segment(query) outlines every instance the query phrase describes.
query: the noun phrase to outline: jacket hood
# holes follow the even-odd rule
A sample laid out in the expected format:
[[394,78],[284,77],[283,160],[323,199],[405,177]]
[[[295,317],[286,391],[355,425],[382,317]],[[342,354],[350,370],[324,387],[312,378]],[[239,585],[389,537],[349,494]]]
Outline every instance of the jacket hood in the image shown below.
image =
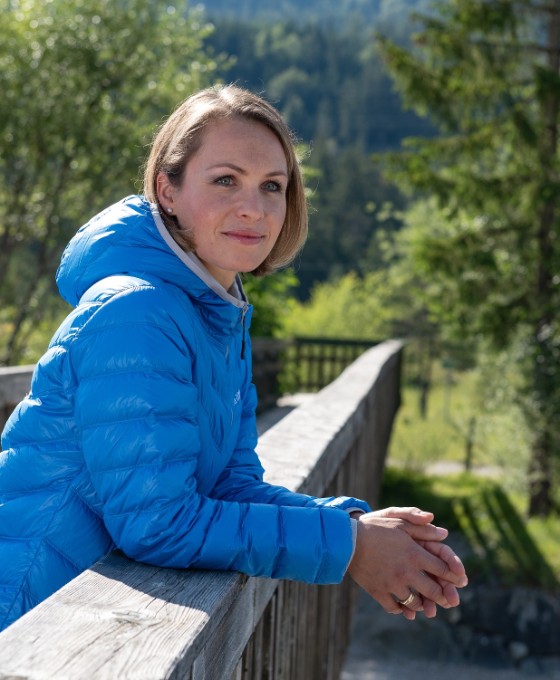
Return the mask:
[[163,223],[156,206],[151,204],[143,196],[129,196],[104,210],[79,229],[64,251],[57,273],[56,280],[61,296],[72,305],[76,306],[86,291],[93,285],[106,277],[116,275],[153,276],[180,287],[205,304],[223,306],[224,301],[232,305],[236,318],[240,310],[248,307],[239,276],[236,283],[241,297],[230,294],[210,274],[194,254],[184,252],[172,238]]

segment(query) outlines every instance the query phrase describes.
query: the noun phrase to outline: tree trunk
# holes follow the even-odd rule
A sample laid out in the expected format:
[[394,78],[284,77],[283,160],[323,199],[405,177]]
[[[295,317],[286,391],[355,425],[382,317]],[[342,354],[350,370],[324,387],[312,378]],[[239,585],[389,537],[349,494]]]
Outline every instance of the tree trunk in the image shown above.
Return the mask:
[[421,338],[419,344],[419,373],[418,377],[419,391],[419,400],[418,405],[420,418],[424,420],[427,418],[429,396],[432,385],[433,353],[432,340],[428,337],[424,352],[423,349],[423,343]]
[[539,433],[533,445],[531,461],[529,467],[529,507],[528,512],[530,517],[537,516],[545,517],[549,515],[552,509],[551,494],[551,460],[553,452],[549,435],[547,430],[542,431],[544,432]]
[[[550,430],[553,425],[547,412],[554,401],[556,375],[555,354],[552,344],[554,317],[552,306],[554,264],[554,245],[557,215],[557,196],[553,195],[546,200],[540,211],[537,238],[538,256],[535,307],[537,314],[535,330],[535,349],[533,359],[533,385],[534,397],[539,407],[536,423],[537,430],[534,441],[529,466],[529,515],[547,516],[552,508],[551,494],[552,457],[555,453],[554,438]],[[560,108],[560,100],[556,88],[551,88],[541,102],[541,113],[544,131],[541,148],[541,157],[545,190],[552,186],[556,171],[558,148],[558,119]],[[560,7],[551,10],[547,36],[548,68],[555,74],[560,73]]]

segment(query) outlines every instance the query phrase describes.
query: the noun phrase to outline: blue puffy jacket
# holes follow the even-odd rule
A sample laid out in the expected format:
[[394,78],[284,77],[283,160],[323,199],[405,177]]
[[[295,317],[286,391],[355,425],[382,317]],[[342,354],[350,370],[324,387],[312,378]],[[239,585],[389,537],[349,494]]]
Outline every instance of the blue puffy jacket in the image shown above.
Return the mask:
[[142,197],[130,197],[100,213],[80,230],[65,250],[57,277],[60,292],[75,308],[59,328],[34,373],[30,393],[18,406],[5,426],[0,457],[0,630],[117,546],[135,560],[163,566],[238,570],[247,574],[325,583],[340,582],[351,556],[353,545],[348,507],[370,508],[356,499],[317,499],[263,483],[261,466],[256,455],[255,392],[252,384],[248,328],[251,310],[240,289],[239,298],[225,291],[206,271],[194,256],[184,253],[170,237],[156,211]]

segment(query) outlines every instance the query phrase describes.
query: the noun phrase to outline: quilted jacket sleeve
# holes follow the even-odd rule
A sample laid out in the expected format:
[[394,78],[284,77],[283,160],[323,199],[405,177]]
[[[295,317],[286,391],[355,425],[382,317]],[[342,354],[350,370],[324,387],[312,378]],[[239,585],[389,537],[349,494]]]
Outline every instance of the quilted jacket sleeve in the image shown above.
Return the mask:
[[95,312],[72,344],[72,364],[77,380],[76,413],[86,464],[102,507],[105,525],[116,545],[133,559],[163,566],[237,570],[248,574],[300,580],[315,583],[332,583],[341,581],[353,550],[351,522],[347,514],[328,507],[288,507],[268,502],[252,502],[211,498],[198,492],[195,471],[201,451],[197,421],[197,391],[191,376],[192,356],[173,319],[185,313],[180,299],[163,300],[149,285],[118,294]]
[[344,510],[359,510],[368,513],[371,509],[367,502],[351,497],[332,497],[320,498],[290,491],[284,487],[269,484],[263,481],[263,468],[255,451],[257,442],[257,432],[255,415],[257,400],[255,387],[251,384],[247,389],[240,431],[236,449],[229,463],[218,480],[212,492],[212,496],[223,499],[235,499],[240,501],[266,503],[284,506],[317,507],[329,507]]

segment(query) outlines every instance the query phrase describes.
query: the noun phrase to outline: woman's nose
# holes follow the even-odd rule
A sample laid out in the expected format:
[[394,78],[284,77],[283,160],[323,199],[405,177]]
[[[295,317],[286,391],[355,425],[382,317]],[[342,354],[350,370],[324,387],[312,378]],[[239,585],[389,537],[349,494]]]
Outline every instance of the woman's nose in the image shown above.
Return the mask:
[[239,197],[237,214],[247,220],[256,221],[263,218],[265,211],[263,198],[259,191],[249,190],[245,190]]

